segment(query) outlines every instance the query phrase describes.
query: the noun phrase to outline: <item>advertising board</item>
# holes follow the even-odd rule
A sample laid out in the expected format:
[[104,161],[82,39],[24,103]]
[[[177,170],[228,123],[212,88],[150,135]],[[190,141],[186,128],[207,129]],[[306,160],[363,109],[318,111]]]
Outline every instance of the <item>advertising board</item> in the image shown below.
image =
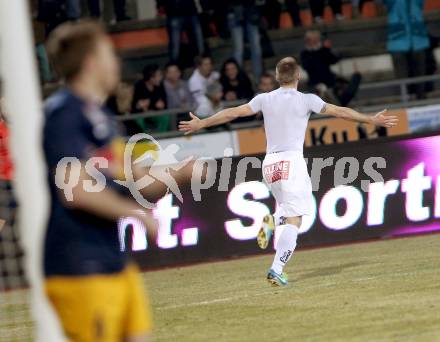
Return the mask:
[[[304,150],[314,189],[314,199],[313,216],[304,218],[298,244],[300,248],[381,238],[440,230],[440,164],[437,159],[440,154],[440,135],[380,139],[312,148]],[[143,227],[129,218],[120,221],[121,249],[129,250],[143,268],[196,262],[262,253],[255,240],[262,217],[275,209],[275,202],[267,187],[263,182],[260,168],[263,155],[257,155],[249,158],[237,157],[216,160],[217,177],[212,186],[205,190],[201,190],[198,198],[189,188],[182,189],[183,197],[182,203],[169,194],[160,201],[156,211],[161,223],[160,233],[157,241],[148,241]],[[231,162],[232,167],[226,187],[221,170],[222,164]],[[237,168],[247,168],[245,180],[235,178]]]

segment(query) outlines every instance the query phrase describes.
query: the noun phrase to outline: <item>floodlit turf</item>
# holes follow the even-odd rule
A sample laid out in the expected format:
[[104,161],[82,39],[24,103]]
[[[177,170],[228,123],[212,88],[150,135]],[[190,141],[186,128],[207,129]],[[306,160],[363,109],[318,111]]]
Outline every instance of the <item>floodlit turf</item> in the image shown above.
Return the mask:
[[[155,319],[155,341],[185,342],[210,341],[271,341],[440,341],[440,234],[311,250],[296,253],[287,268],[291,284],[286,288],[273,288],[265,280],[265,275],[273,256],[255,257],[145,273],[144,277],[149,288]],[[24,290],[0,295],[0,341],[30,341],[31,326]]]
[[30,316],[29,307],[29,292],[26,290],[16,290],[18,291],[0,292],[0,342],[22,342],[33,341],[32,337],[34,332],[33,323]]
[[304,251],[295,254],[287,268],[291,284],[286,288],[273,288],[265,280],[266,271],[272,260],[272,256],[263,256],[146,273],[145,277],[149,290],[155,316],[156,332],[156,341],[388,341],[440,341],[440,235],[425,236],[383,241]]

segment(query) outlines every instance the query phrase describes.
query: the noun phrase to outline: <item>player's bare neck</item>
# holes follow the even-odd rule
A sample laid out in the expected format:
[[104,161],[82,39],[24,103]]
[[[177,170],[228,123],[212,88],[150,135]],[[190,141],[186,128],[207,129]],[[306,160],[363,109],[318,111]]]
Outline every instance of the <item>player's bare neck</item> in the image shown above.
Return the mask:
[[281,88],[296,89],[298,88],[298,83],[296,82],[292,83],[289,83],[280,85]]
[[73,80],[68,83],[69,88],[73,91],[74,94],[88,102],[92,102],[101,105],[105,102],[108,96],[99,85],[95,82],[86,78],[78,78]]

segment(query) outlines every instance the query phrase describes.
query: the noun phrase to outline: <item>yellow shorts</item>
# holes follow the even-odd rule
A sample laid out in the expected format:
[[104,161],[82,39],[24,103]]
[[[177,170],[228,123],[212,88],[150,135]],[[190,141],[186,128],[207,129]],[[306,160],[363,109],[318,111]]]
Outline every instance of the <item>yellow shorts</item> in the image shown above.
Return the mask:
[[45,284],[46,292],[60,320],[66,336],[72,341],[79,342],[118,342],[130,337],[150,335],[152,328],[151,312],[137,267],[130,265],[121,272],[116,274],[69,277],[62,276],[46,278]]

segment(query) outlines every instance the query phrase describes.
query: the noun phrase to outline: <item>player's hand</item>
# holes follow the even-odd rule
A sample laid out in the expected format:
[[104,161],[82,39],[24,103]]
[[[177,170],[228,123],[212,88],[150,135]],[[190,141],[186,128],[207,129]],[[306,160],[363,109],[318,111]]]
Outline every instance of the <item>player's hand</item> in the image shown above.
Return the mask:
[[138,210],[139,211],[136,211],[134,215],[137,219],[141,221],[145,227],[148,235],[150,237],[154,240],[157,238],[159,227],[159,222],[151,210],[142,211]]
[[386,109],[379,112],[372,118],[372,122],[374,125],[388,128],[396,126],[399,120],[397,116],[391,116],[393,115],[388,116],[384,114],[388,111]]
[[139,100],[137,103],[136,107],[141,110],[147,111],[150,104],[150,100],[148,99],[142,99],[144,100]]
[[192,120],[188,121],[180,121],[179,124],[179,131],[184,132],[185,135],[187,135],[195,132],[203,128],[202,120],[200,119],[191,112],[189,114]]

